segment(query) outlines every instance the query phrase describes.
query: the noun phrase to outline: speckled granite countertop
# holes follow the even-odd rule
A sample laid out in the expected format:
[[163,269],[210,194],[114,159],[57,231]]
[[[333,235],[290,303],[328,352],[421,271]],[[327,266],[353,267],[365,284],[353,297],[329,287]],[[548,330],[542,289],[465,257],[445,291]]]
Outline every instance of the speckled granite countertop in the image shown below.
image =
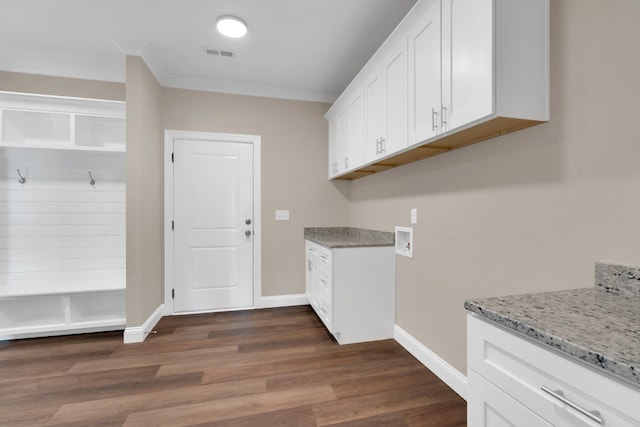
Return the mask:
[[328,248],[345,248],[360,247],[383,246],[393,246],[395,243],[395,234],[392,232],[388,232],[348,227],[316,227],[312,228],[304,228],[304,238],[311,241]]
[[605,371],[640,387],[640,268],[598,263],[595,276],[596,286],[592,288],[468,300],[464,303],[466,309],[494,322],[523,334],[539,342]]

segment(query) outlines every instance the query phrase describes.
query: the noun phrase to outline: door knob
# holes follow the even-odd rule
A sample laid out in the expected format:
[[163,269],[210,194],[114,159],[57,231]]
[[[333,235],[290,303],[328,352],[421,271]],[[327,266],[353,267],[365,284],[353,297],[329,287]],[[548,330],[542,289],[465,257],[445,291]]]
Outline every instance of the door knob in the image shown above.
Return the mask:
[[252,233],[251,230],[247,230],[246,229],[245,234],[247,237],[251,236]]
[[251,224],[251,220],[250,219],[246,219],[245,222],[246,225],[250,225]]

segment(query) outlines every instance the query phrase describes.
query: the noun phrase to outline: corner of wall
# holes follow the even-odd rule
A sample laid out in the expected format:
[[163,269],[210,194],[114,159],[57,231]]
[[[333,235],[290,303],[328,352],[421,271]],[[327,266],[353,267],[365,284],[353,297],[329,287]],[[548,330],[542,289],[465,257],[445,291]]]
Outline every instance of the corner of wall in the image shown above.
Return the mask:
[[128,327],[124,329],[123,339],[125,344],[134,343],[138,343],[143,342],[148,335],[153,329],[163,316],[164,307],[162,303],[145,321],[142,326],[138,327]]

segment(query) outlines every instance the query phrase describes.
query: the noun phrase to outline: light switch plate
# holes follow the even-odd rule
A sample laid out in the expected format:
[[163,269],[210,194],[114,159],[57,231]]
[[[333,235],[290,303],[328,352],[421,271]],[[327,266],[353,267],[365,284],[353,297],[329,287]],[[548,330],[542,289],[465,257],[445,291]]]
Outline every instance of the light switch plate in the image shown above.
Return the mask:
[[276,210],[275,213],[275,220],[278,221],[288,221],[290,218],[289,214],[289,210]]
[[411,216],[410,221],[411,219],[411,224],[417,224],[417,208],[412,208],[411,211]]

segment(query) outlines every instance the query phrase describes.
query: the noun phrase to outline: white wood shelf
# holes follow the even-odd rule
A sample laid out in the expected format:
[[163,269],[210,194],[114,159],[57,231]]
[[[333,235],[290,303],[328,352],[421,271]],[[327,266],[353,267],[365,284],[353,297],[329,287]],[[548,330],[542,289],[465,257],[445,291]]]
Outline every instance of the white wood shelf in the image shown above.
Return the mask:
[[48,145],[33,143],[24,143],[26,144],[0,142],[0,147],[13,148],[24,148],[42,150],[61,150],[78,151],[101,152],[119,152],[124,153],[126,152],[126,148],[124,144],[113,144],[102,146],[89,146],[67,145],[62,144],[54,145]]
[[[126,322],[126,170],[125,159],[126,143],[125,106],[123,102],[0,92],[0,339],[10,339],[124,329]],[[18,172],[27,179],[19,183]]]
[[[79,271],[57,272],[42,272],[21,274],[5,275],[0,282],[0,298],[31,296],[36,295],[51,295],[85,293],[115,291],[126,289],[126,271],[122,270],[92,270],[85,272]],[[55,287],[51,286],[51,282],[55,283]]]
[[91,151],[109,151],[124,152],[126,148],[125,102],[49,96],[0,92],[0,146],[45,149]]

